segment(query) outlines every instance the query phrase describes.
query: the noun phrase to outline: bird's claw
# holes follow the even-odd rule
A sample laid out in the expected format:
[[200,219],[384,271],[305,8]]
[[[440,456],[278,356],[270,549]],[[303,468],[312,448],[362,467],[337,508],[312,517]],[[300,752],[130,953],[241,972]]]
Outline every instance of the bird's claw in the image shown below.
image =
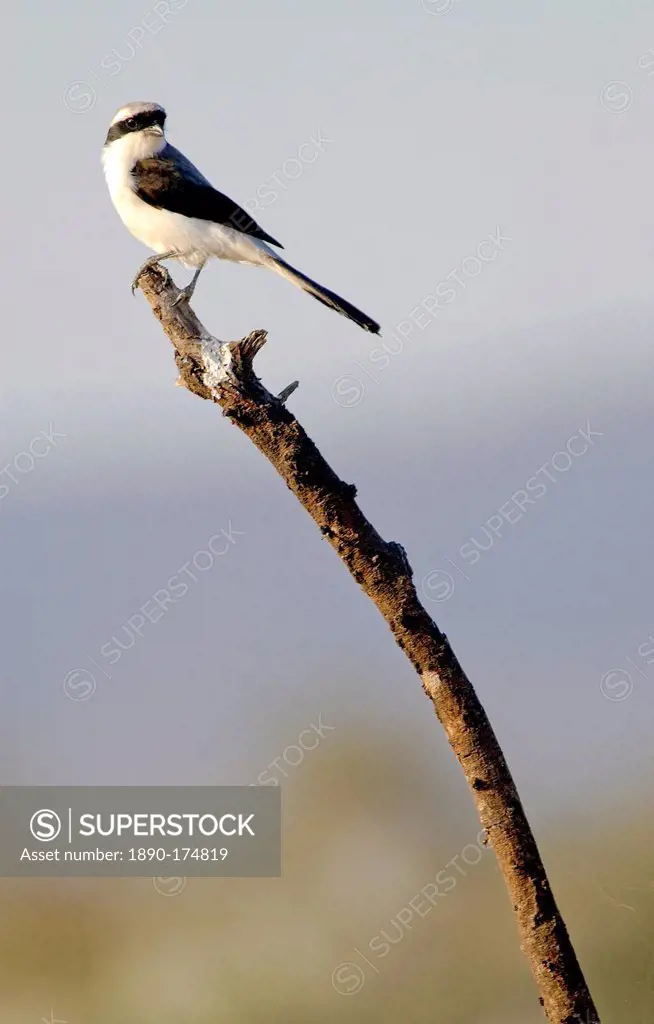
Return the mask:
[[140,280],[145,271],[160,264],[163,260],[176,257],[178,252],[175,249],[170,251],[152,256],[141,265],[138,270],[136,275],[133,280],[131,286],[132,295],[134,295],[136,290],[140,287]]
[[172,303],[172,307],[175,307],[183,303],[188,305],[189,302],[192,295],[192,290],[186,289],[182,289]]

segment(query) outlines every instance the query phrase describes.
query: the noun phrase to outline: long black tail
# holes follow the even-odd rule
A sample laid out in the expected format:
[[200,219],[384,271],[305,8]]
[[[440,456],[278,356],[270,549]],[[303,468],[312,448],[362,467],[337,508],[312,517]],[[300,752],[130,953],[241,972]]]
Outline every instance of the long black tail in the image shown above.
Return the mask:
[[275,255],[275,259],[269,264],[271,268],[328,307],[349,318],[365,330],[375,334],[380,334],[380,325],[349,302],[305,275]]

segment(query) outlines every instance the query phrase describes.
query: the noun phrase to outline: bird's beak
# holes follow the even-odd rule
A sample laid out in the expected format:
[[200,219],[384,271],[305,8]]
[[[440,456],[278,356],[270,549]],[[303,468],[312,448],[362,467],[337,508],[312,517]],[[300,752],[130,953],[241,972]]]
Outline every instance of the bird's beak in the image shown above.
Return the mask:
[[147,128],[147,133],[152,134],[156,136],[163,136],[164,134],[163,129],[157,125],[153,125]]

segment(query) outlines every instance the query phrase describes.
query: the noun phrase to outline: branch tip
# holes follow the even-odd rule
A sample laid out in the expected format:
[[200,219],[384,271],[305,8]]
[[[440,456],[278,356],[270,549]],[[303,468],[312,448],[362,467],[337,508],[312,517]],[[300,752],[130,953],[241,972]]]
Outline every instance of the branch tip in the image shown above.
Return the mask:
[[284,404],[290,396],[299,386],[299,381],[297,380],[291,383],[284,388],[278,395],[278,400]]
[[229,348],[233,355],[237,356],[243,367],[250,369],[255,358],[266,342],[268,335],[266,330],[259,329],[253,331],[246,337],[236,342],[229,343]]

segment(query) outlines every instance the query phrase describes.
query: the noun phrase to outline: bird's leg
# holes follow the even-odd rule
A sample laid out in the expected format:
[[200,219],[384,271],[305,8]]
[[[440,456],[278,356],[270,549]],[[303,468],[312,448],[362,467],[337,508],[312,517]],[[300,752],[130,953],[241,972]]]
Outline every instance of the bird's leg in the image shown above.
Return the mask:
[[134,294],[139,285],[140,278],[144,271],[150,267],[158,264],[167,259],[178,256],[177,250],[171,250],[161,254],[157,254],[147,259],[140,267],[134,278],[131,286],[132,294]]
[[181,290],[179,294],[173,303],[173,306],[177,306],[178,304],[183,302],[188,303],[193,295],[199,276],[205,265],[203,262],[197,270],[196,270],[190,283],[185,288]]

